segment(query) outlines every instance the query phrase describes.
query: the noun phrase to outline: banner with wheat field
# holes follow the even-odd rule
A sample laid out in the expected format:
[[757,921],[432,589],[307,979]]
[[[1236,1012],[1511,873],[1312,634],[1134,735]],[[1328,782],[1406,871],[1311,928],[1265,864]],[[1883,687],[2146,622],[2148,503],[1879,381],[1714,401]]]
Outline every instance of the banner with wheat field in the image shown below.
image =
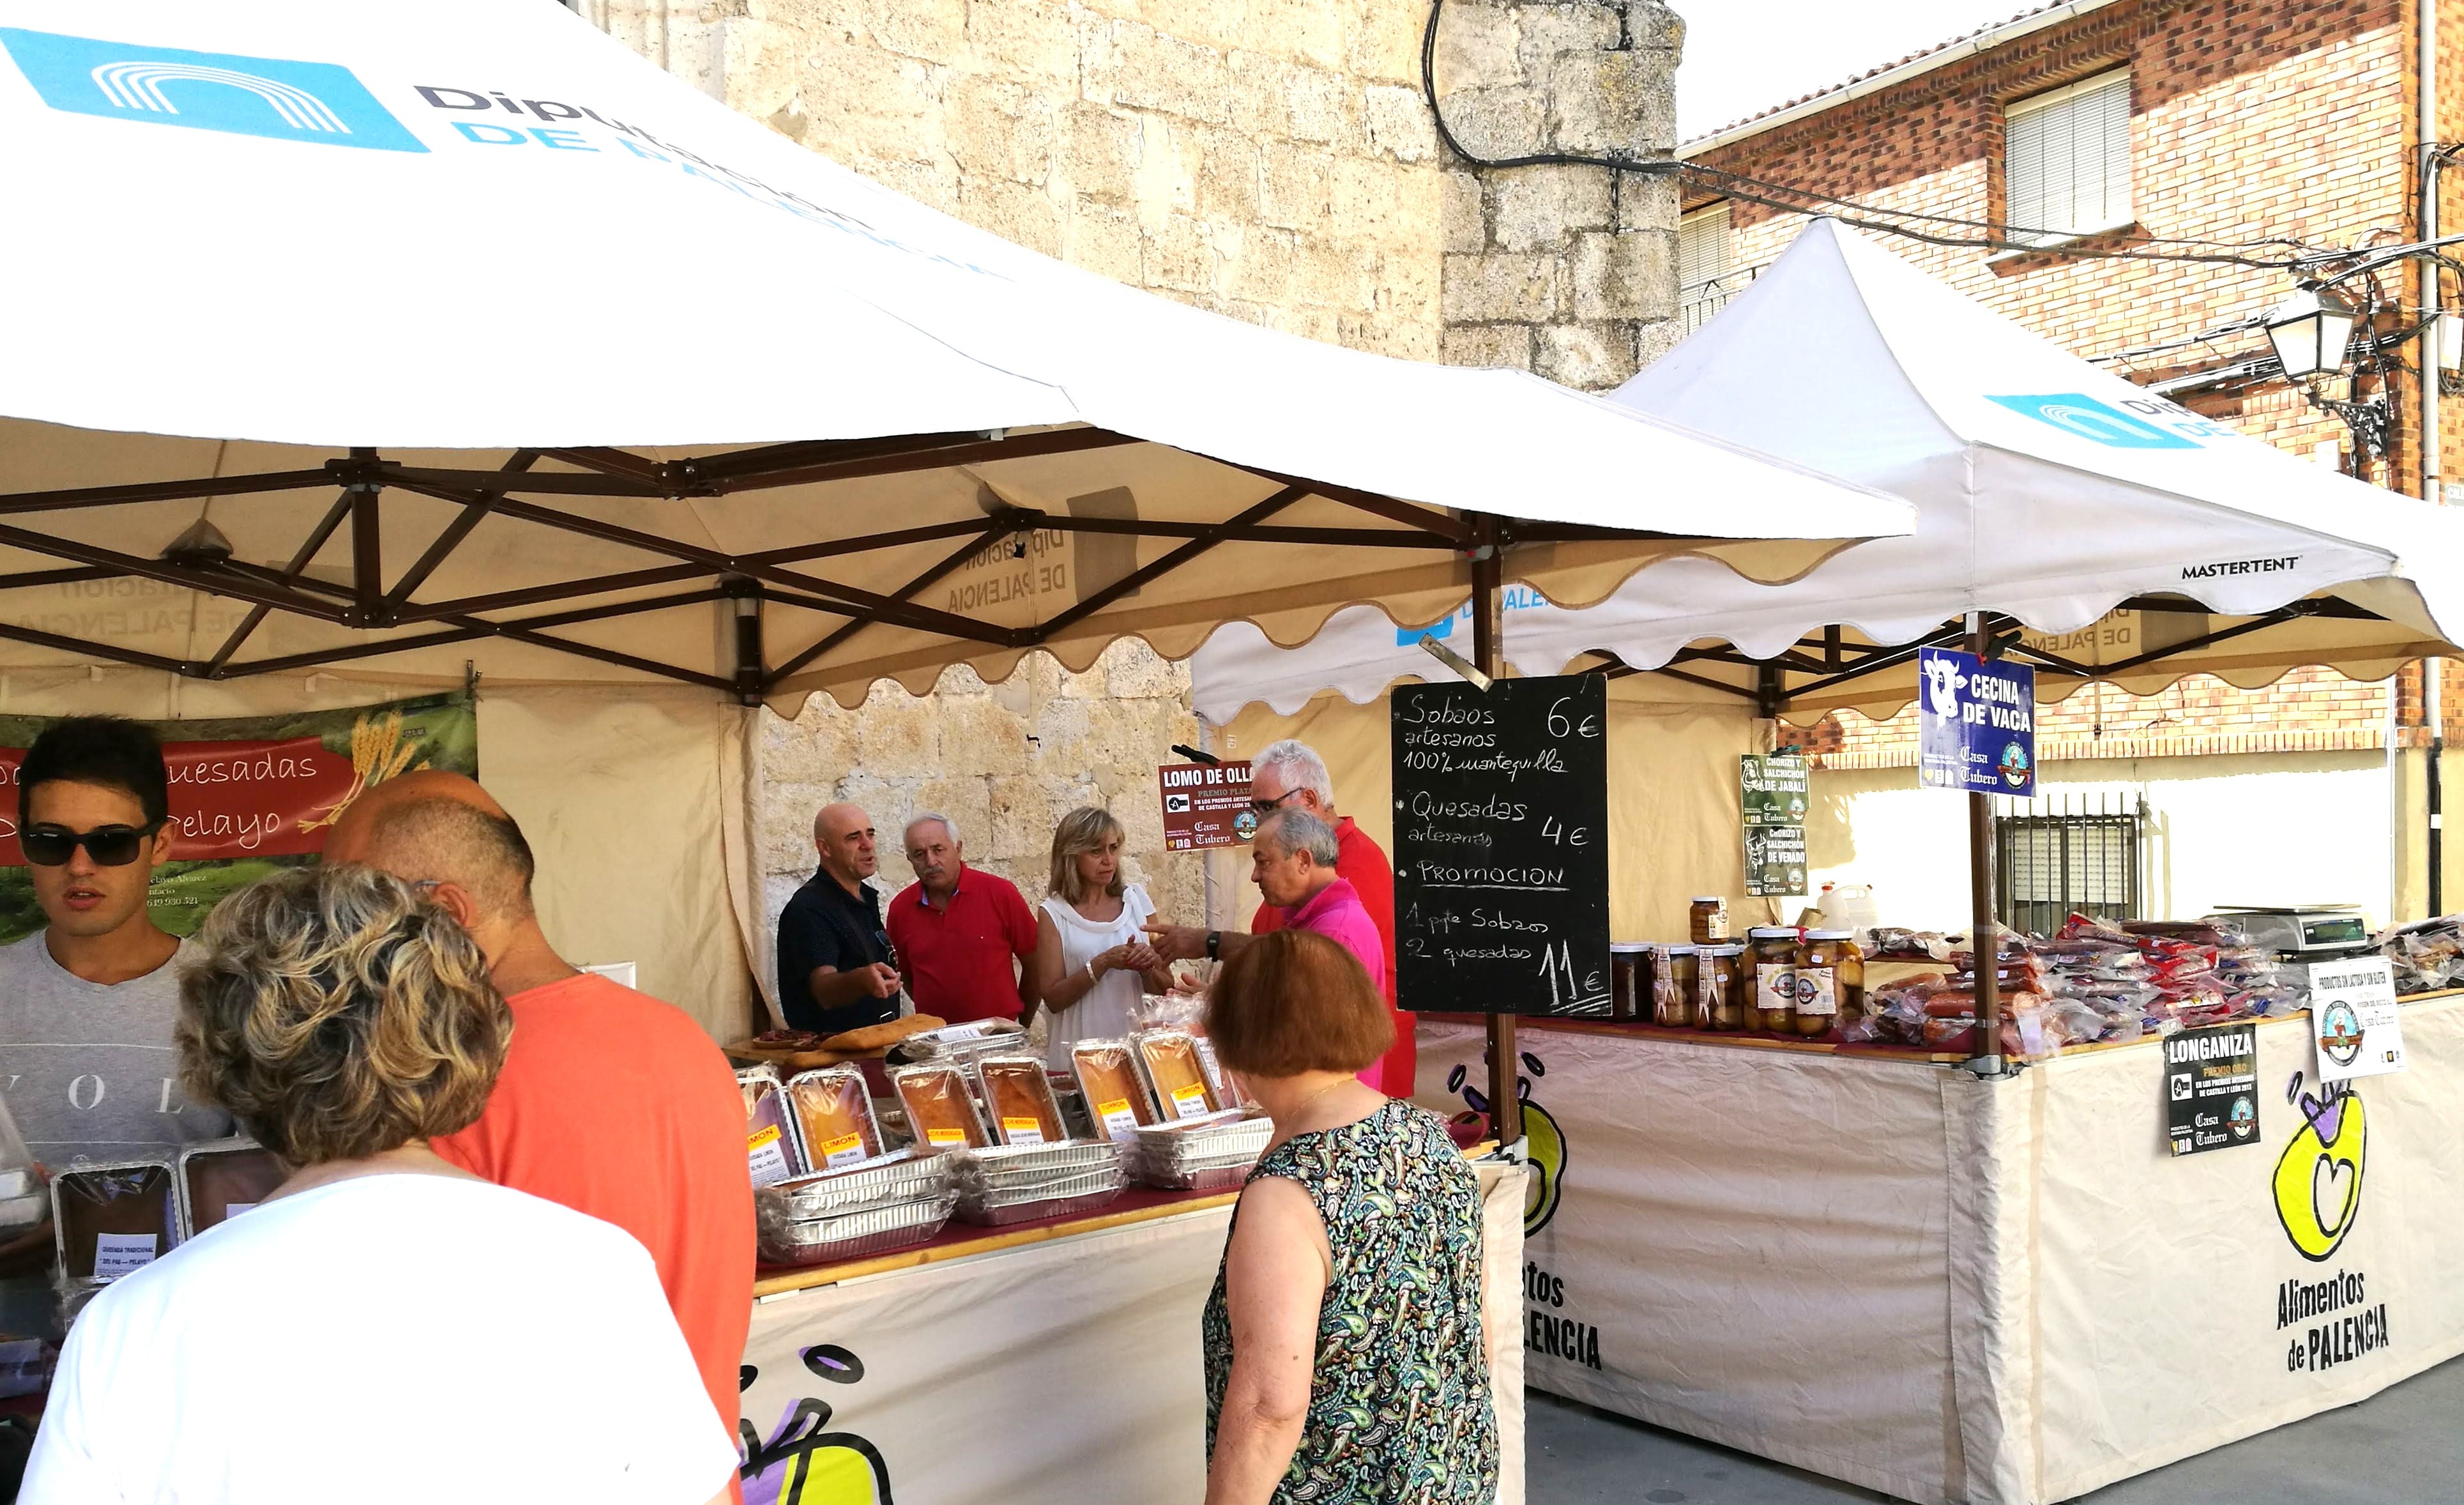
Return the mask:
[[[148,905],[157,923],[175,935],[190,935],[221,896],[281,867],[316,861],[334,820],[370,786],[428,767],[477,775],[475,703],[467,693],[455,692],[360,708],[301,712],[280,716],[146,723],[163,739],[169,778],[171,857],[156,871]],[[16,940],[44,926],[19,845],[20,815],[16,776],[25,750],[55,719],[0,715],[0,944]]]

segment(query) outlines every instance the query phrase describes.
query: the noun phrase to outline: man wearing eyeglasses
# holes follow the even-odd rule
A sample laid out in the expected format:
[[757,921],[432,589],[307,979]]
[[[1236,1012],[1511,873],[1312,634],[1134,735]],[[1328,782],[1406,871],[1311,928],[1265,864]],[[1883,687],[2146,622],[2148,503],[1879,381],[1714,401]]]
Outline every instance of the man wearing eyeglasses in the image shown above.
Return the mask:
[[[1351,885],[1383,945],[1382,990],[1396,1020],[1396,1043],[1374,1073],[1361,1073],[1392,1096],[1411,1097],[1417,1064],[1413,1018],[1395,1008],[1395,905],[1393,865],[1381,847],[1351,818],[1337,813],[1330,770],[1321,756],[1305,742],[1287,739],[1263,747],[1252,760],[1251,810],[1262,824],[1285,809],[1307,813],[1334,828],[1338,851],[1333,873]],[[1262,904],[1251,920],[1250,933],[1211,931],[1193,926],[1150,924],[1146,928],[1155,950],[1167,960],[1225,959],[1246,944],[1252,934],[1267,934],[1291,922],[1286,910],[1271,901]]]
[[[231,1118],[219,1110],[191,1106],[181,1092],[174,1031],[178,1010],[177,958],[186,944],[155,925],[146,909],[150,876],[169,853],[166,769],[158,739],[136,721],[81,716],[59,721],[39,735],[18,767],[16,839],[47,927],[0,950],[0,1088],[33,1160],[57,1169],[79,1158],[101,1162],[166,1154],[185,1143],[231,1134]],[[51,1247],[49,1226],[0,1248],[0,1271],[13,1271]]]

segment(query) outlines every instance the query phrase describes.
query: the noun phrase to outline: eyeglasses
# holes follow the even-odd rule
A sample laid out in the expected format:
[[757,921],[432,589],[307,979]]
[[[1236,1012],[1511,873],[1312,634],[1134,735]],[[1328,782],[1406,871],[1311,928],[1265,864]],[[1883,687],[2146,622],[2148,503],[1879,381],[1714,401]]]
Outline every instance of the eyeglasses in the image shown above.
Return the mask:
[[78,833],[58,826],[39,825],[20,833],[20,846],[28,863],[51,868],[68,863],[77,848],[83,847],[98,866],[121,867],[137,860],[141,841],[159,832],[162,822],[140,828],[121,825],[105,825]]
[[1249,803],[1249,808],[1252,812],[1262,817],[1274,812],[1287,801],[1305,791],[1298,787],[1273,799],[1263,799],[1253,798]]

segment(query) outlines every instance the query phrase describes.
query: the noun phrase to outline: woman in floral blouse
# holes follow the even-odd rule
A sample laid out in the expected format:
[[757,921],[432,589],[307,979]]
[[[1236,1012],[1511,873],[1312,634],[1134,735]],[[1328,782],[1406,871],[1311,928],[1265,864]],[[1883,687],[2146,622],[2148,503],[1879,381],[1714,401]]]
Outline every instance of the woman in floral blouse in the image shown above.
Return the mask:
[[1482,1328],[1480,1198],[1476,1181],[1436,1116],[1377,1093],[1352,1074],[1379,1059],[1391,1043],[1392,1020],[1359,962],[1335,942],[1308,932],[1262,935],[1229,961],[1211,991],[1207,1029],[1218,1055],[1273,1118],[1276,1137],[1241,1195],[1221,1273],[1203,1317],[1211,1457],[1206,1505],[1486,1505],[1497,1484],[1498,1446]]

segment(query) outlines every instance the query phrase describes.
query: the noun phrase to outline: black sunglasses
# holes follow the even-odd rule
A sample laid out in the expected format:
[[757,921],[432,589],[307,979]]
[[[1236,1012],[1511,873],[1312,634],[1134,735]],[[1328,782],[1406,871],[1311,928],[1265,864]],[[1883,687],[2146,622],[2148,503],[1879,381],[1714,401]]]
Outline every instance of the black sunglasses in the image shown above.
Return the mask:
[[1249,809],[1261,817],[1275,812],[1287,801],[1304,791],[1296,787],[1273,799],[1252,798],[1249,803]]
[[40,825],[25,830],[20,836],[21,850],[29,863],[51,868],[68,863],[77,848],[82,846],[98,865],[108,867],[125,866],[137,860],[141,841],[159,832],[162,822],[140,828],[118,825],[104,825],[83,832],[75,832],[59,826]]

